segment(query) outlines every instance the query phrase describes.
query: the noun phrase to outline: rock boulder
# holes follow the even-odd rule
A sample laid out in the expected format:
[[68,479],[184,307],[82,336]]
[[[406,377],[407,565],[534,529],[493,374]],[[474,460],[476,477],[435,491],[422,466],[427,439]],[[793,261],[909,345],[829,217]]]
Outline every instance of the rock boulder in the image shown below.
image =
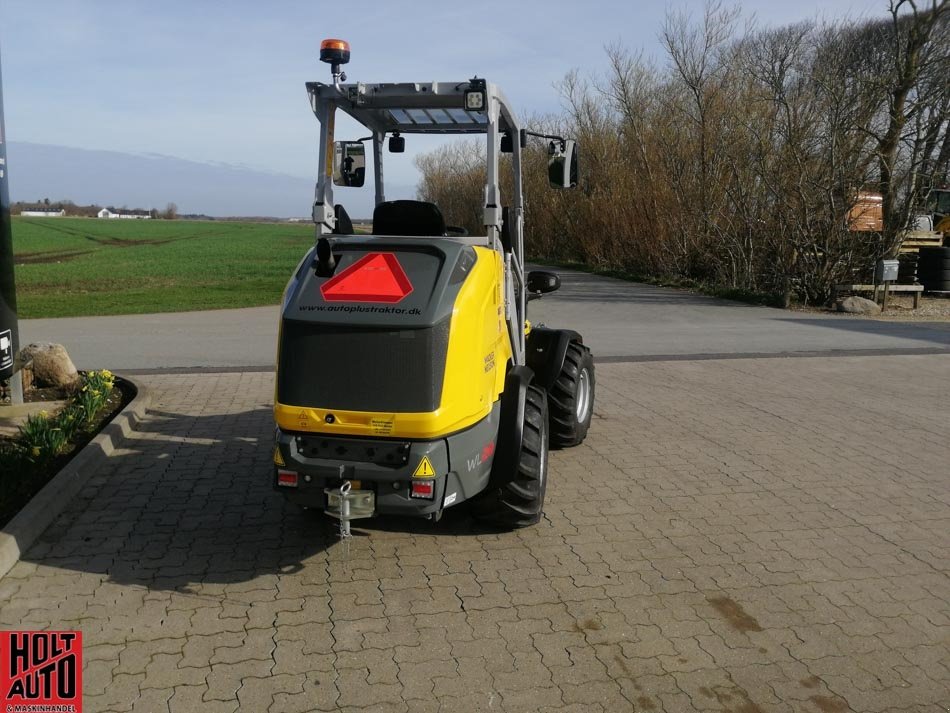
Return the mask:
[[881,310],[880,306],[872,300],[855,296],[851,296],[846,298],[838,300],[836,304],[836,311],[854,314],[879,314]]
[[35,385],[39,387],[51,387],[68,388],[78,385],[80,378],[77,370],[66,350],[61,344],[47,343],[31,343],[22,349],[18,357],[23,363],[32,361],[33,376],[35,381]]

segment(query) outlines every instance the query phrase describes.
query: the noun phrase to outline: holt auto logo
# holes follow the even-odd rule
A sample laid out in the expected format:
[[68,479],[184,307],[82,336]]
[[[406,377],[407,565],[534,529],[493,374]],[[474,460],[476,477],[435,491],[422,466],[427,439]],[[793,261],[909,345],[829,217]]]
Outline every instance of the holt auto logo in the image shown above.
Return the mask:
[[36,631],[2,631],[0,638],[0,713],[81,713],[82,707],[81,675],[82,671],[82,633],[77,631],[40,632]]

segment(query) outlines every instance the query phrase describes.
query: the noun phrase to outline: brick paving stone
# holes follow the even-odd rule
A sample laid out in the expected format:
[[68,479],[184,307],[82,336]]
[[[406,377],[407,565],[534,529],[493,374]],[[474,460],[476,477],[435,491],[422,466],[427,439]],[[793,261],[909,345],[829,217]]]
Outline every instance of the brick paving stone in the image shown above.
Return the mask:
[[[142,690],[139,696],[136,700],[132,709],[136,713],[168,713],[169,709],[169,700],[177,693],[175,688],[151,688]],[[176,703],[175,711],[182,710],[178,705],[181,699],[180,697]],[[181,688],[192,688],[189,686],[185,686]]]
[[545,519],[534,528],[510,533],[489,532],[471,521],[464,508],[449,511],[439,524],[390,519],[362,521],[345,554],[332,523],[289,506],[270,488],[272,376],[263,372],[148,376],[154,406],[140,428],[0,583],[0,626],[80,629],[84,631],[86,708],[91,711],[499,711],[899,711],[935,711],[950,708],[950,493],[948,489],[950,357],[914,356],[660,362],[598,365],[598,398],[589,439],[578,448],[552,452]]
[[203,700],[232,700],[236,698],[238,690],[241,688],[243,679],[247,677],[265,678],[272,672],[273,662],[269,661],[249,660],[230,664],[222,663],[212,664],[210,673],[205,677],[206,690],[202,695]]

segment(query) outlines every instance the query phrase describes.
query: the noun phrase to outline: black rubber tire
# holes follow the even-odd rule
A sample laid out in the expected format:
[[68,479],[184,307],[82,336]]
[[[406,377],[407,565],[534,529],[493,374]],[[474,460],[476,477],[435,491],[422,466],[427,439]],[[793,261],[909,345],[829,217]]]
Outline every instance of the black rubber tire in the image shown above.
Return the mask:
[[921,261],[939,260],[944,259],[950,260],[950,247],[928,246],[919,248],[918,254]]
[[[552,448],[564,448],[578,445],[584,441],[588,432],[592,416],[595,392],[595,378],[593,358],[589,349],[575,342],[571,342],[567,350],[563,367],[557,379],[548,392],[551,431],[550,440]],[[587,388],[586,393],[588,403],[584,417],[578,419],[578,389],[586,373]]]
[[547,483],[549,435],[547,393],[536,386],[528,386],[526,396],[522,444],[516,468],[506,482],[490,487],[473,502],[473,514],[478,518],[508,529],[525,527],[538,523],[542,516]]
[[932,282],[945,282],[950,281],[950,268],[943,270],[917,270],[917,276],[921,281],[925,280],[929,280]]

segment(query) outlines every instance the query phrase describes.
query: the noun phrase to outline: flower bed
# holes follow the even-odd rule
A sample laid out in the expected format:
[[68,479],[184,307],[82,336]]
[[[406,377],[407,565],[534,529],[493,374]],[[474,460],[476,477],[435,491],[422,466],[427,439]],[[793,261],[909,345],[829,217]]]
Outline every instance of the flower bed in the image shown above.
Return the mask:
[[56,414],[43,412],[30,416],[14,437],[0,440],[0,527],[4,524],[68,462],[70,458],[95,436],[132,397],[131,389],[122,389],[108,370],[84,372],[78,387],[63,395],[69,402]]

